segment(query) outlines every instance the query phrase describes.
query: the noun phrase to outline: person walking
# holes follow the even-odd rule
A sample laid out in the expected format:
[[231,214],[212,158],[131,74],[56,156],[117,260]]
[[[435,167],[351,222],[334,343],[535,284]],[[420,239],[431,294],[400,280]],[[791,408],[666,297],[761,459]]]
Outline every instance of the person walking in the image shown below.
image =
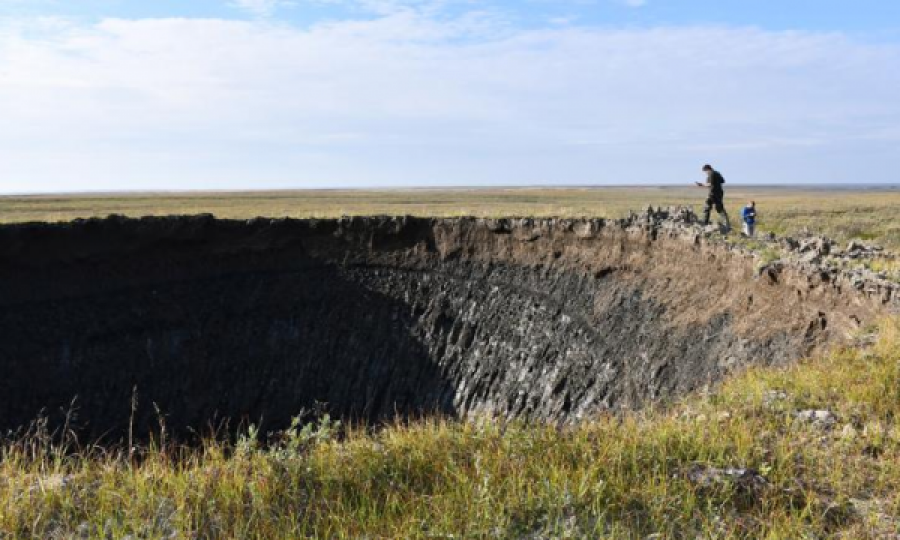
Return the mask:
[[755,227],[757,214],[756,212],[755,201],[751,201],[742,209],[742,216],[744,223],[743,230],[744,228],[744,235],[750,238],[755,237]]
[[695,182],[697,186],[703,188],[708,188],[708,196],[705,204],[703,225],[709,225],[711,211],[714,207],[718,214],[725,218],[725,232],[731,231],[730,221],[724,206],[724,192],[723,185],[725,181],[724,177],[710,165],[706,164],[702,169],[707,175],[706,183]]

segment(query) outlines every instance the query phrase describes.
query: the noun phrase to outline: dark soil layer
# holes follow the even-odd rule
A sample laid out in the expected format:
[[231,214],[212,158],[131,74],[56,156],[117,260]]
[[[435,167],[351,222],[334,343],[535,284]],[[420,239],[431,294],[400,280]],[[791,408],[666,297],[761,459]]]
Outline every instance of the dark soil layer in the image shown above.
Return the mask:
[[224,221],[201,217],[87,220],[66,224],[24,224],[0,228],[0,429],[17,429],[43,412],[58,424],[73,402],[77,425],[87,436],[122,435],[132,421],[132,396],[138,396],[133,425],[141,433],[157,423],[157,406],[171,430],[201,429],[224,420],[263,423],[265,429],[283,428],[296,413],[319,406],[344,418],[377,421],[400,415],[488,413],[525,419],[571,421],[599,411],[635,407],[703,387],[744,364],[786,363],[872,319],[879,311],[878,301],[842,287],[833,279],[784,268],[755,277],[753,257],[709,244],[690,227],[671,223],[666,216],[646,216],[623,220],[496,220],[396,218]]

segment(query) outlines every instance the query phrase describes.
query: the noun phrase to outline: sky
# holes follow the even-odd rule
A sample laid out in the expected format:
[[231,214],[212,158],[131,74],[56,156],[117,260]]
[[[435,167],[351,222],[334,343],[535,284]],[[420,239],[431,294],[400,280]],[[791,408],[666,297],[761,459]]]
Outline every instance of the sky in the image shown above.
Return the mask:
[[0,0],[0,193],[143,190],[647,184],[685,184],[702,179],[701,165],[711,162],[733,184],[900,183],[900,2],[869,0],[293,0]]

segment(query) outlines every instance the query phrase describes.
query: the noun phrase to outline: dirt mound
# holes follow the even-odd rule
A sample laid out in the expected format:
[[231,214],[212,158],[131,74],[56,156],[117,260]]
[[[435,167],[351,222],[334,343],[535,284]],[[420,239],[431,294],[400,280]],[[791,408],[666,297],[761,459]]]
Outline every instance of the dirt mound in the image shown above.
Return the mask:
[[155,406],[165,414],[171,429],[200,428],[229,417],[279,428],[301,410],[319,406],[344,417],[378,420],[399,414],[440,413],[454,415],[488,413],[509,417],[569,422],[601,410],[630,408],[697,389],[746,364],[787,363],[873,319],[897,297],[843,285],[841,276],[789,264],[771,265],[760,273],[752,254],[726,248],[708,239],[689,212],[653,211],[622,220],[358,218],[334,220],[282,220],[221,221],[209,216],[90,220],[66,223],[0,226],[0,349],[0,429],[16,428],[44,411],[57,421],[74,400],[78,423],[88,434],[119,433],[129,424],[134,390],[140,403],[134,419],[139,430],[156,423]]

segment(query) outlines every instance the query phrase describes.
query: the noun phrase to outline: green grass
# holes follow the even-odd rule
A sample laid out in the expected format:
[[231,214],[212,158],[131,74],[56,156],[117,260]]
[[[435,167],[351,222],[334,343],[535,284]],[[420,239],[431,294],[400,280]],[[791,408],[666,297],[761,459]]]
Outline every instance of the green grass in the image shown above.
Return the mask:
[[[465,422],[438,418],[374,429],[342,426],[327,419],[314,426],[296,426],[271,445],[261,446],[252,430],[234,444],[211,438],[193,449],[160,442],[135,451],[55,445],[39,432],[3,445],[0,466],[0,530],[10,537],[66,537],[80,532],[84,537],[343,538],[509,538],[528,537],[643,538],[653,533],[665,538],[824,538],[843,533],[845,538],[880,538],[900,528],[900,442],[900,322],[885,322],[879,342],[872,350],[846,349],[783,369],[754,368],[730,380],[714,392],[691,396],[664,409],[593,418],[577,426],[528,425],[487,419]],[[746,493],[730,482],[698,487],[684,473],[696,465],[755,467],[769,480],[769,486]],[[824,408],[838,415],[838,424],[830,430],[796,421],[795,411]]]

